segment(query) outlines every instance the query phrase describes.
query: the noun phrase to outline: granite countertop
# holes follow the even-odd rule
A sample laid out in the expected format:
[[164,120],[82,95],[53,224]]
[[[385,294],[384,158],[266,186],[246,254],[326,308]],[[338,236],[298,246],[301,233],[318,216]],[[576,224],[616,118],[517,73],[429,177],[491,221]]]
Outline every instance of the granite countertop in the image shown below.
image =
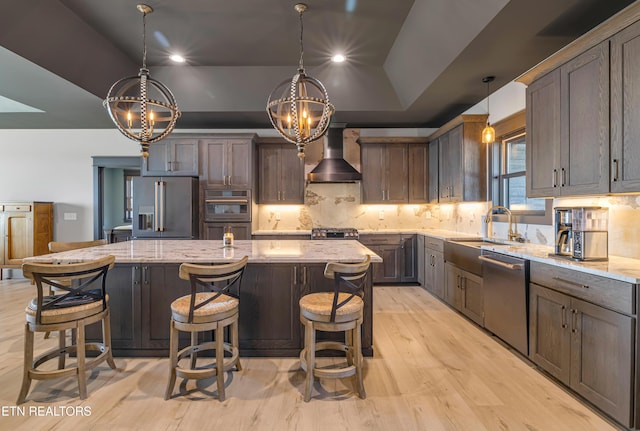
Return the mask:
[[222,247],[222,241],[196,240],[134,240],[81,249],[26,258],[24,262],[53,263],[72,263],[90,260],[109,255],[114,255],[117,263],[220,263],[248,256],[250,263],[325,263],[330,261],[351,262],[360,262],[366,254],[370,254],[372,262],[382,262],[381,258],[357,241],[349,240],[316,241],[302,240],[284,240],[237,240],[231,248]]
[[258,230],[250,233],[255,236],[268,235],[279,235],[283,236],[292,235],[302,235],[311,236],[311,230]]

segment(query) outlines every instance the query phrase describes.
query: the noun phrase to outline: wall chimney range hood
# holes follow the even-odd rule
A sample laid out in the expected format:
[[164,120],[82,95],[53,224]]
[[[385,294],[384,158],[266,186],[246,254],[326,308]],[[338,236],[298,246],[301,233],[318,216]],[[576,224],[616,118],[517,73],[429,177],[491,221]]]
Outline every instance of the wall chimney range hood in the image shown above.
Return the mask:
[[362,175],[343,158],[343,134],[344,128],[329,128],[324,139],[324,158],[320,162],[308,175],[308,180],[313,183],[330,183],[353,182],[362,180]]

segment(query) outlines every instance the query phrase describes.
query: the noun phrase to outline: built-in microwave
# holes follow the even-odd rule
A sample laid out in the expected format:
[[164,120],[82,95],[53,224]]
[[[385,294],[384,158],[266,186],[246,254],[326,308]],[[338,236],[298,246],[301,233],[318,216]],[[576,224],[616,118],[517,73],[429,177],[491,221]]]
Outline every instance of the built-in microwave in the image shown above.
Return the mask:
[[230,221],[251,221],[251,190],[216,190],[206,189],[204,192],[204,222]]

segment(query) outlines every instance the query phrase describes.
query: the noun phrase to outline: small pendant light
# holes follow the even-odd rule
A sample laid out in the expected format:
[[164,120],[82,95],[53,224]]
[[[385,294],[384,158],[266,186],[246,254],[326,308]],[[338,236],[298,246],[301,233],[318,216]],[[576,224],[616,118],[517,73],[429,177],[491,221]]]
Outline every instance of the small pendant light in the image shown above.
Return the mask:
[[486,127],[482,131],[482,143],[487,144],[492,144],[495,140],[495,129],[491,125],[489,121],[490,110],[489,109],[490,83],[496,78],[493,76],[487,76],[482,79],[482,83],[483,82],[487,84],[487,123]]

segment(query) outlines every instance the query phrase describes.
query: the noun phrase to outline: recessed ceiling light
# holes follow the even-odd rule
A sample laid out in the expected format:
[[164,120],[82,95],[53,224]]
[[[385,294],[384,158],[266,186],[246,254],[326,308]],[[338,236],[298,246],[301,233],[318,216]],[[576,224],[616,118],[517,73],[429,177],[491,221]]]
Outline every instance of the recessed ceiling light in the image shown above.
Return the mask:
[[333,56],[331,60],[333,61],[331,62],[339,63],[344,62],[346,59],[344,55],[340,54],[337,54]]
[[177,63],[183,63],[185,62],[185,58],[180,55],[176,54],[172,55],[170,57],[171,60]]

